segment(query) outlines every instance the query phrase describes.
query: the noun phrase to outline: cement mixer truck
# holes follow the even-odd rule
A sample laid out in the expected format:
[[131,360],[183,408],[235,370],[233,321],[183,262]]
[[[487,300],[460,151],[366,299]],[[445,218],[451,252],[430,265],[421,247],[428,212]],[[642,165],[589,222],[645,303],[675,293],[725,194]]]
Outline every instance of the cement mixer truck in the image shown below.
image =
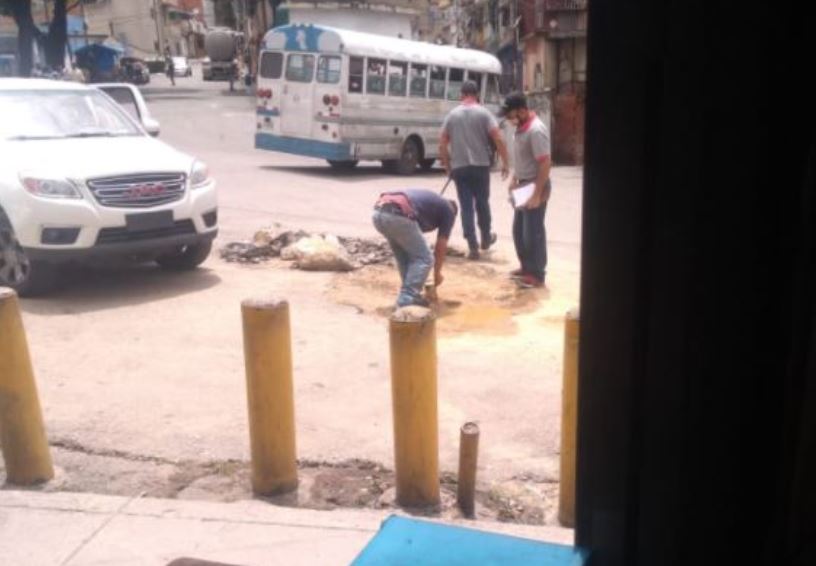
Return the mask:
[[239,60],[242,41],[242,34],[228,29],[221,29],[208,32],[205,37],[205,49],[207,57],[202,64],[202,73],[204,81],[229,81],[232,89],[232,83],[239,78]]

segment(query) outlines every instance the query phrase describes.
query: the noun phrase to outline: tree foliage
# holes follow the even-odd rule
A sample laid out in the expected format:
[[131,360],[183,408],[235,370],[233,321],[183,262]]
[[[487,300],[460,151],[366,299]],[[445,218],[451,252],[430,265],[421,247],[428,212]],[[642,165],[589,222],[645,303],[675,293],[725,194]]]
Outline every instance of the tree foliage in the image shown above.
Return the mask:
[[30,76],[33,65],[33,48],[35,41],[43,47],[46,66],[56,70],[61,70],[64,66],[64,59],[67,41],[67,12],[77,6],[81,0],[75,0],[69,4],[67,0],[46,0],[51,7],[52,18],[45,33],[38,27],[33,18],[31,0],[0,0],[0,14],[12,17],[18,29],[18,68],[21,76]]

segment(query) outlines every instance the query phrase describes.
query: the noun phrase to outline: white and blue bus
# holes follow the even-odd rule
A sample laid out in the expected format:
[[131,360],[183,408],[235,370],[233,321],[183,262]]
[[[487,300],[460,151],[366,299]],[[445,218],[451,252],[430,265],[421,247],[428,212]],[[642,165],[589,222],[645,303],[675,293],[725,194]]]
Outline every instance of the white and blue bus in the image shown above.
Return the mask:
[[387,169],[402,174],[412,174],[418,166],[430,169],[437,157],[441,123],[448,111],[459,103],[461,85],[466,80],[474,80],[480,87],[484,104],[496,112],[500,101],[499,82],[502,67],[496,58],[484,52],[312,25],[290,25],[273,29],[265,36],[261,52],[257,88],[257,128],[255,143],[257,148],[326,159],[334,168],[352,168],[361,160],[380,160]]

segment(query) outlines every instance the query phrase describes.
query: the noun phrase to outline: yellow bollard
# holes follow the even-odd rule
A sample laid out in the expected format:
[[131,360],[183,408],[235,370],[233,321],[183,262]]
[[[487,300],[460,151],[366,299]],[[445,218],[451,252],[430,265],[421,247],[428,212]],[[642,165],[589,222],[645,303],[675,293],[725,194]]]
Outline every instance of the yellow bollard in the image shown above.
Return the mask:
[[288,492],[297,488],[298,483],[296,453],[290,320],[288,303],[283,301],[244,300],[242,304],[243,327],[251,453],[251,480],[254,493],[260,495],[273,495]]
[[47,481],[55,477],[35,381],[16,293],[12,289],[0,287],[0,443],[5,464],[8,484],[31,485]]
[[561,436],[560,469],[559,520],[563,526],[573,527],[575,522],[575,487],[576,465],[576,443],[578,379],[578,361],[580,316],[578,308],[568,311],[565,320],[565,331],[563,375]]
[[396,310],[390,321],[390,342],[396,485],[397,503],[407,507],[421,507],[438,505],[440,501],[438,462],[437,369],[435,318],[431,310],[420,307],[409,307]]

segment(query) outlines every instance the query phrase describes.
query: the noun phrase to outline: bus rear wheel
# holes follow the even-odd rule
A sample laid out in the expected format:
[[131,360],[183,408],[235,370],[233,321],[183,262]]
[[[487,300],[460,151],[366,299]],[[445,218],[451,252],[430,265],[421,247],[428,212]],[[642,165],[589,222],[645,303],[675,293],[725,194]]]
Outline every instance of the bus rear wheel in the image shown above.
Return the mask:
[[383,165],[387,171],[392,171],[403,176],[411,175],[415,173],[421,158],[421,150],[416,140],[409,138],[403,144],[399,159],[383,161]]
[[359,161],[357,160],[347,160],[343,161],[333,160],[326,160],[333,169],[338,170],[349,171],[354,169],[358,165]]

